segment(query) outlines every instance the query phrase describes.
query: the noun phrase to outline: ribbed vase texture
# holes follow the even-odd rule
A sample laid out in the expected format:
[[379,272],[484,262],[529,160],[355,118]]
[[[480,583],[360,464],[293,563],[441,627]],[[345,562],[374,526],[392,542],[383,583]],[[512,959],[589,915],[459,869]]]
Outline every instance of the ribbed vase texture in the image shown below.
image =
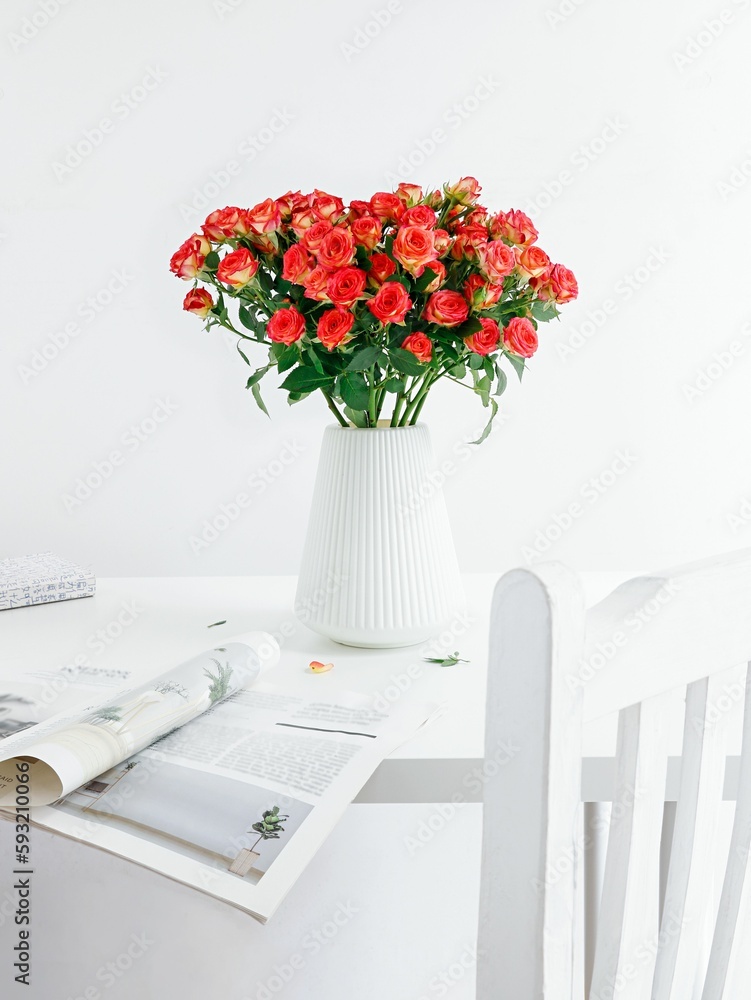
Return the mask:
[[455,550],[439,478],[434,473],[434,461],[428,428],[419,424],[411,427],[364,429],[330,426],[324,434],[296,598],[296,614],[313,630],[339,642],[362,647],[394,647],[419,643],[437,632],[465,606]]

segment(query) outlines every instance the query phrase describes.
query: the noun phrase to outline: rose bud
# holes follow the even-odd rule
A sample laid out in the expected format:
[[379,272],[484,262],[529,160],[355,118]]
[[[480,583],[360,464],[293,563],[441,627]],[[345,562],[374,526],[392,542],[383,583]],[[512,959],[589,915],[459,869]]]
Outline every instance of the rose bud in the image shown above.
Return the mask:
[[211,295],[204,288],[194,288],[187,293],[183,302],[183,309],[201,318],[205,318],[214,305],[214,301]]
[[294,210],[292,216],[290,223],[290,227],[298,238],[302,238],[308,229],[309,229],[316,223],[320,221],[310,206],[306,206]]
[[347,217],[350,222],[365,216],[372,216],[372,209],[369,201],[353,200],[349,206]]
[[423,313],[423,318],[429,322],[451,328],[457,326],[466,320],[469,312],[468,304],[460,293],[449,290],[441,290],[431,294]]
[[485,356],[494,352],[498,347],[501,337],[501,332],[498,323],[494,320],[490,318],[481,318],[482,329],[464,338],[464,343],[469,350],[480,355]]
[[531,357],[538,348],[538,337],[534,326],[528,318],[514,317],[503,330],[503,337],[504,347],[511,352],[525,358]]
[[408,208],[415,206],[423,199],[423,189],[418,185],[412,184],[405,182],[399,183],[395,192],[396,196],[400,198]]
[[400,221],[400,226],[404,227],[409,226],[416,226],[427,229],[431,229],[435,228],[437,217],[436,212],[431,208],[426,205],[417,205],[407,209]]
[[301,313],[293,306],[289,306],[280,309],[272,315],[267,324],[266,331],[269,338],[272,342],[289,345],[299,340],[305,332],[305,320]]
[[555,264],[551,269],[548,281],[551,294],[557,303],[564,304],[575,299],[578,295],[578,284],[573,272],[561,264]]
[[518,246],[528,246],[534,243],[539,235],[531,219],[523,212],[519,210],[510,210],[508,213],[500,212],[490,220],[490,231],[492,239],[503,239]]
[[515,248],[515,254],[517,261],[517,270],[519,274],[528,279],[534,277],[536,278],[543,277],[548,273],[550,266],[550,259],[546,253],[540,247],[533,245],[521,249]]
[[281,224],[281,212],[276,200],[269,198],[250,209],[247,214],[250,230],[258,234],[263,234],[275,231]]
[[427,364],[432,358],[432,353],[433,343],[426,335],[420,332],[416,332],[407,336],[401,344],[401,348],[410,352],[420,361]]
[[194,280],[199,272],[203,269],[206,254],[210,253],[211,245],[208,239],[203,234],[192,234],[178,249],[173,255],[170,261],[170,271],[183,280]]
[[465,206],[473,205],[479,197],[481,191],[481,187],[478,181],[472,177],[463,177],[459,181],[452,185],[444,185],[444,193],[453,200]]
[[367,307],[378,320],[385,324],[389,323],[404,324],[406,315],[411,307],[412,302],[405,288],[400,282],[388,281],[381,286],[375,296],[367,303]]
[[219,264],[217,271],[217,279],[236,288],[244,287],[251,281],[258,269],[258,260],[246,247],[241,247],[225,256]]
[[317,254],[326,235],[333,230],[333,226],[331,222],[327,220],[318,220],[309,228],[304,233],[301,238],[300,243],[309,251],[314,254]]
[[498,302],[503,292],[503,285],[488,283],[480,274],[472,274],[465,281],[463,287],[464,295],[471,308],[479,310],[490,308]]
[[326,310],[319,319],[317,327],[317,334],[319,339],[330,352],[349,339],[349,333],[354,323],[354,317],[351,312],[337,307],[333,309]]
[[248,232],[247,219],[247,212],[238,208],[229,206],[213,212],[207,217],[202,227],[204,235],[214,242],[220,243],[235,235],[244,235]]
[[442,229],[436,229],[433,231],[435,247],[438,256],[443,256],[451,246],[452,238],[446,230]]
[[275,200],[279,209],[282,221],[289,222],[296,209],[301,208],[308,207],[307,200],[300,191],[295,192],[289,191]]
[[319,190],[316,188],[310,197],[310,203],[313,210],[319,218],[328,220],[333,222],[343,214],[344,210],[344,205],[342,199]]
[[320,301],[329,301],[326,290],[329,274],[324,268],[317,265],[303,282],[305,289],[305,297]]

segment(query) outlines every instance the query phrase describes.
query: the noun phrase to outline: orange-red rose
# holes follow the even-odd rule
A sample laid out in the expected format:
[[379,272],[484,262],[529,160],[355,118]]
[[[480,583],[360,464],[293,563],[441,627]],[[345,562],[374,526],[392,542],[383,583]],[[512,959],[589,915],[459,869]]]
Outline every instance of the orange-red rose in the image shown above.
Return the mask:
[[374,253],[370,259],[371,266],[367,274],[368,280],[371,285],[379,286],[396,272],[396,264],[384,253]]
[[313,210],[319,218],[326,219],[333,221],[337,219],[343,214],[344,206],[342,199],[319,190],[315,189],[310,197],[311,206]]
[[305,230],[300,241],[305,248],[314,254],[317,254],[326,235],[333,230],[333,226],[331,222],[327,220],[318,220]]
[[272,315],[267,324],[267,333],[270,340],[276,343],[291,344],[299,340],[305,332],[305,321],[303,315],[293,306],[280,309]]
[[514,317],[503,330],[503,337],[504,347],[515,354],[528,358],[534,354],[538,346],[538,337],[534,326],[528,318]]
[[357,245],[363,246],[372,251],[378,243],[381,237],[382,231],[382,225],[380,221],[374,217],[369,215],[365,215],[353,220],[350,227],[352,235]]
[[485,356],[492,353],[497,349],[501,336],[501,332],[498,323],[494,320],[490,318],[481,318],[482,329],[464,338],[464,343],[469,350],[480,355]]
[[170,261],[170,270],[177,276],[185,280],[194,280],[203,267],[206,255],[211,251],[211,245],[208,239],[203,234],[192,234],[178,249],[173,255]]
[[258,260],[246,247],[241,247],[225,256],[219,264],[217,270],[217,279],[236,288],[243,287],[249,283],[258,270]]
[[578,296],[578,284],[573,272],[561,264],[555,264],[551,269],[548,281],[550,290],[553,297],[557,303],[563,304],[572,300]]
[[338,226],[326,233],[322,240],[317,253],[318,264],[328,270],[333,270],[346,266],[352,262],[355,252],[355,242],[352,234],[348,229]]
[[[423,291],[428,294],[437,291],[441,286],[445,280],[446,276],[446,267],[440,260],[432,260],[425,266],[436,275],[428,284]],[[424,267],[420,273],[421,275],[424,271]]]
[[272,232],[279,228],[281,224],[281,213],[280,208],[275,199],[269,198],[250,209],[247,213],[249,228],[253,233],[262,234]]
[[329,275],[326,285],[327,295],[334,304],[346,309],[350,308],[363,293],[366,282],[366,273],[359,268],[348,266],[338,269]]
[[487,244],[488,237],[487,228],[480,226],[459,225],[455,230],[455,239],[451,249],[451,257],[457,260],[476,260],[483,249]]
[[501,283],[504,277],[512,273],[516,265],[516,260],[513,250],[502,241],[498,240],[478,246],[477,250],[480,267],[483,273],[492,283]]
[[276,199],[277,204],[283,221],[289,221],[296,210],[308,207],[308,202],[304,195],[299,191],[294,192],[290,191]]
[[539,234],[532,221],[525,213],[519,210],[511,210],[507,212],[500,212],[491,219],[490,228],[491,234],[494,239],[502,238],[518,246],[528,246],[535,242]]
[[223,209],[216,210],[209,215],[202,226],[202,230],[206,237],[215,242],[223,242],[234,235],[246,235],[249,230],[249,223],[247,211],[234,207],[227,206]]
[[303,282],[305,289],[305,297],[320,301],[330,301],[326,290],[329,277],[329,272],[317,265]]
[[463,205],[468,206],[474,204],[479,197],[481,191],[481,187],[479,183],[475,178],[470,176],[461,178],[458,182],[451,185],[444,185],[444,190],[446,195]]
[[310,275],[315,265],[315,261],[300,244],[294,244],[284,253],[282,278],[296,284],[303,284]]
[[292,215],[290,223],[290,227],[298,238],[302,238],[308,229],[309,229],[317,222],[321,221],[310,206],[305,206],[294,209]]
[[479,310],[490,308],[498,302],[503,292],[502,284],[490,284],[480,274],[472,274],[465,281],[463,287],[464,295],[471,308]]
[[432,229],[436,226],[437,217],[436,213],[433,209],[426,205],[416,205],[407,209],[400,221],[400,226],[417,226],[428,229]]
[[550,259],[546,252],[536,245],[532,245],[516,251],[517,263],[517,271],[523,276],[528,278],[544,276],[548,271],[550,267]]
[[434,232],[417,225],[400,227],[393,244],[393,255],[402,265],[405,269],[414,274],[420,268],[438,256],[435,246]]
[[183,303],[183,309],[204,319],[214,305],[214,301],[210,294],[204,288],[195,288],[188,292],[185,297]]
[[403,182],[398,184],[395,194],[404,202],[407,207],[411,207],[416,205],[423,199],[423,190],[419,185]]
[[383,222],[388,221],[399,221],[405,210],[404,202],[395,194],[388,192],[378,192],[370,199],[370,207],[371,213]]
[[448,327],[454,327],[459,325],[467,319],[469,308],[467,302],[460,293],[449,290],[441,290],[431,294],[423,313],[423,318],[429,322]]
[[404,324],[406,315],[411,307],[412,302],[405,287],[399,281],[389,281],[382,285],[376,294],[367,304],[368,308],[378,320],[385,324],[387,323]]
[[401,344],[401,348],[410,352],[421,362],[428,363],[432,358],[432,353],[433,343],[425,334],[418,332],[407,336]]
[[354,317],[351,312],[338,308],[326,310],[321,316],[318,322],[317,329],[318,339],[331,351],[346,341],[354,322]]
[[450,248],[452,239],[449,233],[443,229],[435,229],[433,232],[435,246],[438,256],[443,256],[448,249]]

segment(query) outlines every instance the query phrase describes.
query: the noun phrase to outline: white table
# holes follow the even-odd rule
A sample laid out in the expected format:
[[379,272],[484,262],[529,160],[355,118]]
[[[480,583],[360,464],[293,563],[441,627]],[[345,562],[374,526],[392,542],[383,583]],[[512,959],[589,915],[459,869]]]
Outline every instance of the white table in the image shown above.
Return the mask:
[[[391,700],[406,697],[449,702],[450,712],[383,763],[269,925],[262,927],[245,914],[121,859],[40,831],[35,833],[34,977],[31,989],[14,986],[8,949],[11,936],[5,897],[0,898],[0,994],[51,1000],[117,998],[203,1000],[298,1000],[389,997],[395,1000],[421,1000],[449,990],[452,1000],[472,999],[479,855],[481,782],[477,773],[483,754],[484,702],[488,613],[495,574],[466,577],[469,614],[434,644],[398,650],[362,650],[339,646],[310,632],[291,614],[294,578],[125,578],[100,580],[96,597],[0,614],[0,675],[22,669],[59,667],[83,658],[96,666],[134,670],[134,677],[153,675],[234,634],[261,628],[276,634],[283,652],[272,680],[298,691],[362,690]],[[593,603],[629,574],[597,574],[584,577],[588,600]],[[424,663],[423,655],[440,655],[457,649],[470,663],[447,668]],[[314,677],[306,668],[312,659],[335,662],[334,671]],[[0,880],[10,868],[9,844],[0,844]]]

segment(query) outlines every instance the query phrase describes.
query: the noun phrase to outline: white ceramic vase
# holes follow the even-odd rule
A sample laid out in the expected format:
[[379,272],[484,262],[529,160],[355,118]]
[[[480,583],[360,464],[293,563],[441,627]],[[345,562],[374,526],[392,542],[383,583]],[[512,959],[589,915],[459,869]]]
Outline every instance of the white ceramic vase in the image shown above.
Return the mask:
[[370,429],[330,426],[324,434],[295,604],[296,615],[313,630],[338,642],[361,647],[384,648],[416,644],[439,632],[464,606],[464,598],[450,526],[438,476],[434,472],[434,460],[428,427],[421,424],[401,428],[381,427]]

